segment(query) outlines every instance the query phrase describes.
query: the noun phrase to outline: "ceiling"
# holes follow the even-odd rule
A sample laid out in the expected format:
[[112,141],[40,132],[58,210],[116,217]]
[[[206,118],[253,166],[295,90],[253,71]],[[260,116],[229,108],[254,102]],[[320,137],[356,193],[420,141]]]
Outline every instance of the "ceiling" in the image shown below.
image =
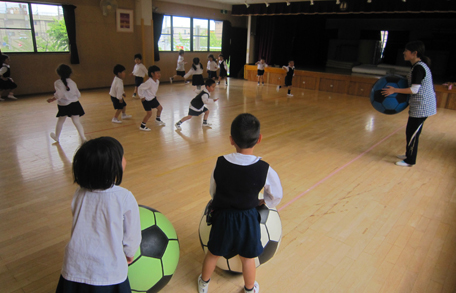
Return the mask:
[[[228,10],[232,10],[231,5],[238,5],[247,3],[250,4],[273,3],[284,3],[288,1],[284,0],[255,0],[159,0],[163,2],[169,2],[197,6],[211,8]],[[287,2],[303,2],[305,1],[299,0],[290,0]],[[329,0],[314,0],[315,2],[322,1],[331,1]],[[309,1],[311,0],[306,0]]]

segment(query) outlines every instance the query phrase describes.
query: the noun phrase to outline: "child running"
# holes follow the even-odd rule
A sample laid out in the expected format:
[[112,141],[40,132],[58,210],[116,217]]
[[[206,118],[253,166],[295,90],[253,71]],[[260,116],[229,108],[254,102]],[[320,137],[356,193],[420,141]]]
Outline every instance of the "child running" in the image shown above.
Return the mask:
[[192,85],[197,87],[197,91],[201,90],[201,86],[204,85],[203,70],[203,66],[200,62],[200,60],[197,56],[193,59],[193,63],[190,69],[184,77],[184,79],[188,79],[191,75],[192,77]]
[[50,137],[56,142],[58,143],[59,139],[66,117],[70,117],[77,130],[82,141],[86,141],[83,127],[80,121],[80,116],[83,116],[85,113],[79,101],[81,95],[75,82],[70,79],[72,72],[71,68],[67,65],[61,63],[56,70],[57,73],[61,78],[54,83],[55,90],[54,97],[47,100],[48,104],[56,100],[57,100],[58,108],[58,112],[56,116],[58,119],[56,126],[55,133],[50,133]]
[[101,137],[84,143],[76,153],[73,160],[73,170],[74,182],[79,185],[73,197],[71,207],[73,218],[70,240],[65,249],[63,264],[61,274],[56,293],[77,292],[108,292],[131,293],[128,277],[128,265],[132,262],[141,242],[141,229],[138,205],[134,196],[130,191],[119,186],[122,181],[126,163],[122,146],[116,139],[109,137]]
[[219,57],[218,68],[220,69],[218,83],[217,82],[218,86],[223,78],[225,81],[225,85],[227,85],[227,65],[225,59],[224,61],[224,56],[221,54],[219,54],[218,59]]
[[177,74],[171,77],[170,78],[170,83],[172,84],[175,78],[179,76],[181,76],[183,79],[185,75],[185,67],[184,67],[187,62],[184,62],[184,50],[180,50],[179,52],[179,56],[177,62],[176,73]]
[[[237,152],[219,157],[210,180],[210,192],[212,199],[212,226],[208,243],[208,250],[203,263],[202,273],[198,278],[198,293],[207,293],[211,276],[216,266],[217,260],[222,256],[238,254],[241,260],[244,280],[244,293],[259,293],[259,286],[256,280],[256,271],[255,258],[263,252],[258,211],[256,207],[265,204],[270,208],[274,207],[281,201],[283,194],[281,183],[277,173],[265,162],[259,157],[253,155],[254,146],[261,142],[260,123],[257,118],[250,114],[246,113],[237,116],[232,123],[230,140]],[[259,200],[258,195],[264,187],[264,200]]]
[[148,74],[148,70],[147,69],[142,62],[142,55],[140,54],[135,54],[134,58],[135,64],[133,71],[129,76],[134,75],[135,77],[135,88],[132,97],[135,98],[137,94],[137,90],[140,85],[144,82],[144,77]]
[[218,99],[210,99],[210,95],[215,89],[215,81],[211,79],[207,79],[205,85],[205,89],[198,94],[190,103],[188,115],[184,117],[179,121],[175,124],[176,130],[181,130],[181,124],[186,121],[191,119],[194,116],[198,116],[204,113],[203,122],[202,127],[210,127],[213,125],[207,122],[210,111],[204,106],[211,100],[215,103]]
[[265,57],[262,57],[261,60],[255,63],[257,66],[257,72],[258,82],[258,86],[260,86],[260,82],[261,80],[263,87],[264,85],[264,74],[265,70],[264,69],[268,66],[265,61]]
[[[287,96],[290,97],[292,97],[291,91],[292,85],[292,81],[294,74],[295,67],[294,66],[294,61],[292,60],[290,60],[288,64],[288,66],[283,66],[282,68],[287,71],[285,79],[285,86],[288,87],[288,92]],[[277,92],[283,86],[279,85],[277,87]]]
[[213,55],[209,53],[208,58],[207,69],[208,77],[209,79],[213,79],[215,81],[217,78],[217,73],[218,65]]
[[121,119],[128,119],[133,116],[126,114],[126,107],[127,105],[124,99],[126,96],[124,90],[124,86],[123,81],[125,78],[125,66],[118,64],[114,66],[113,72],[115,76],[111,86],[109,94],[115,110],[114,116],[112,119],[112,123],[122,123],[122,121],[118,119],[119,116],[122,112]]
[[139,129],[143,131],[151,131],[151,129],[146,126],[147,121],[149,120],[152,115],[152,109],[156,108],[157,110],[155,123],[161,126],[165,126],[165,123],[160,118],[163,108],[158,101],[156,97],[156,92],[157,94],[159,84],[159,80],[161,76],[160,68],[156,65],[149,67],[148,71],[149,79],[138,87],[138,93],[141,99],[144,108],[146,112],[146,114],[142,121],[141,125]]

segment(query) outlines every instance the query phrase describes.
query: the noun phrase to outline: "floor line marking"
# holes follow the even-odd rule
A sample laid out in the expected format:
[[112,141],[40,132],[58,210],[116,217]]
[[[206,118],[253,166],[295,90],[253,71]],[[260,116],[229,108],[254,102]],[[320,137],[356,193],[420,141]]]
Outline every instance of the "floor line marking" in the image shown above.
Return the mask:
[[402,126],[394,131],[384,138],[369,148],[353,159],[337,169],[316,183],[305,191],[294,198],[278,209],[279,212],[295,202],[303,196],[317,187],[338,173],[362,157],[376,147],[405,127],[406,126]]

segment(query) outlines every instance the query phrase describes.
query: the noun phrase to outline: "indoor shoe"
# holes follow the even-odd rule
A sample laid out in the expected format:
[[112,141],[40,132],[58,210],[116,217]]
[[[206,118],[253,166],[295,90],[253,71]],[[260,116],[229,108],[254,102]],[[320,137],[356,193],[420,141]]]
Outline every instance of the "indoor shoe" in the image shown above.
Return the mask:
[[112,122],[114,123],[118,123],[118,124],[122,123],[122,121],[117,119],[118,118],[112,118]]
[[213,125],[210,123],[203,123],[202,126],[205,127],[210,127]]
[[404,160],[408,157],[405,155],[397,155],[397,158],[403,160]]
[[293,97],[293,94],[287,94],[288,97]]
[[122,116],[122,119],[128,119],[132,117],[132,115],[128,115],[124,114],[126,115],[122,114],[121,118]]
[[17,98],[13,95],[8,95],[7,98],[15,100],[17,100]]
[[208,291],[208,287],[210,280],[208,282],[204,282],[202,279],[202,275],[200,274],[198,278],[198,292],[201,293],[207,293]]
[[181,130],[182,129],[180,125],[176,123],[175,126],[177,130]]
[[160,126],[165,126],[166,125],[163,121],[159,120],[155,120],[155,123]]
[[171,76],[170,78],[170,82],[172,85],[173,81],[173,78]]
[[151,129],[146,126],[147,127],[140,127],[139,129],[142,131],[151,131]]
[[244,292],[247,293],[258,293],[259,291],[259,284],[255,281],[253,289],[249,291],[244,287]]
[[56,142],[58,143],[59,141],[55,134],[56,133],[50,133],[50,137]]
[[414,166],[411,164],[409,164],[404,161],[399,161],[395,163],[397,166],[410,167]]

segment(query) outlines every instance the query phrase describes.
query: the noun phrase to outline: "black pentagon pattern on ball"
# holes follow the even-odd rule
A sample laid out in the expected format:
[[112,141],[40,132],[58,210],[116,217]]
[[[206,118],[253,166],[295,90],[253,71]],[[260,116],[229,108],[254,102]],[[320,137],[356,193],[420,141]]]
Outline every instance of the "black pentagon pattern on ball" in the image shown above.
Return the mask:
[[269,213],[269,209],[264,205],[263,205],[256,208],[258,212],[260,215],[260,222],[261,224],[265,224],[268,218]]
[[374,92],[374,99],[376,102],[383,103],[383,101],[387,98],[381,93],[382,91],[383,90],[378,90]]
[[275,241],[269,240],[267,245],[265,246],[262,254],[258,256],[258,257],[260,264],[262,264],[270,260],[274,255],[278,248],[279,243]]
[[398,102],[400,104],[408,102],[409,95],[403,94],[397,94],[396,97],[396,99]]
[[150,227],[149,227],[142,231],[142,240],[140,246],[141,251],[141,255],[154,258],[161,259],[165,253],[169,240],[165,233],[157,226],[155,225]]

